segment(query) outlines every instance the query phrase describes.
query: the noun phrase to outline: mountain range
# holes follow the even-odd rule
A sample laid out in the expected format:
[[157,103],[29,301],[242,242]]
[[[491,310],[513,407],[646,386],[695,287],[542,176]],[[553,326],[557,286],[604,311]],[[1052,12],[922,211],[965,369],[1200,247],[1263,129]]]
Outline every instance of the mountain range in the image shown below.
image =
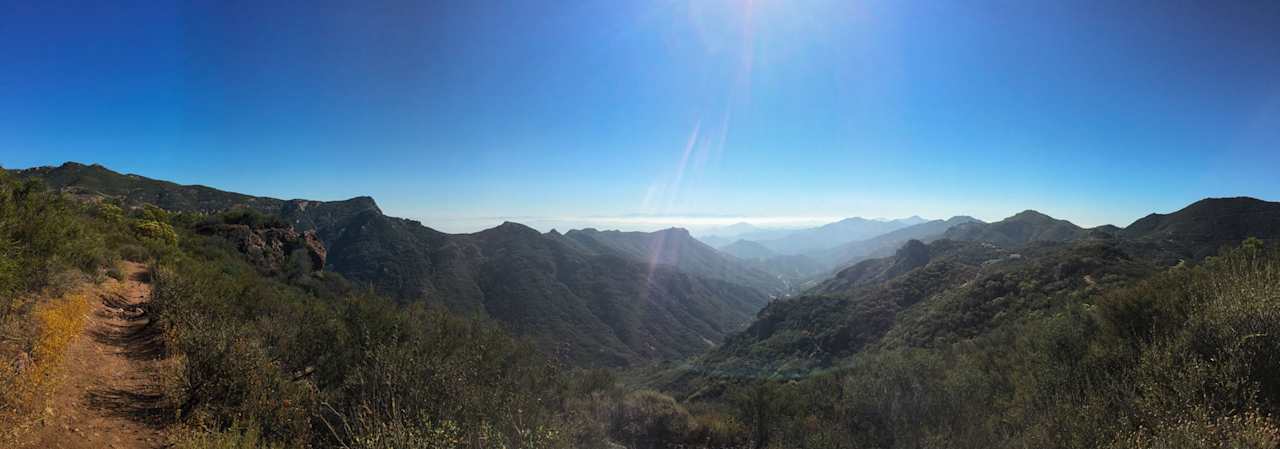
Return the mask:
[[19,177],[40,179],[50,187],[76,196],[114,201],[129,207],[151,204],[173,211],[209,213],[244,207],[280,217],[300,230],[314,230],[329,251],[325,269],[404,301],[441,305],[459,313],[484,316],[497,320],[517,334],[528,337],[546,352],[584,366],[623,366],[653,360],[682,357],[702,352],[745,324],[783,285],[774,277],[740,263],[693,239],[686,231],[673,229],[654,233],[602,232],[591,230],[543,233],[513,222],[468,235],[438,232],[416,221],[386,216],[371,197],[359,197],[341,201],[284,200],[253,196],[117,173],[98,165],[69,164],[15,171]]
[[[18,177],[39,179],[52,188],[91,201],[112,201],[131,208],[151,204],[173,211],[209,213],[245,208],[279,217],[300,231],[313,231],[328,250],[324,269],[408,303],[420,302],[493,319],[563,360],[582,366],[627,366],[702,354],[682,379],[707,379],[744,369],[771,375],[833,366],[869,347],[924,345],[976,335],[1054,303],[1089,296],[1181,262],[1197,261],[1247,237],[1280,239],[1280,204],[1249,198],[1204,199],[1169,214],[1151,214],[1126,227],[1102,226],[1088,229],[1029,210],[990,224],[965,216],[929,221],[917,218],[889,221],[850,219],[771,241],[737,240],[718,251],[678,228],[646,233],[588,229],[546,233],[512,222],[471,234],[445,234],[413,220],[386,216],[371,197],[358,197],[341,201],[280,200],[117,173],[99,165],[68,164],[13,171]],[[777,248],[812,248],[825,248],[791,255]],[[817,244],[823,234],[837,240],[851,239],[838,244]]]
[[738,240],[768,240],[782,237],[798,229],[770,228],[761,228],[746,222],[739,222],[729,225],[705,230],[697,236],[699,240],[713,247],[721,247]]
[[856,217],[846,219],[809,230],[793,233],[783,238],[762,242],[767,246],[780,254],[797,254],[851,242],[868,239],[895,230],[922,223],[927,220],[917,216],[907,218],[888,220],[875,220]]
[[870,350],[930,348],[955,344],[997,331],[1005,331],[1033,317],[1096,298],[1180,263],[1193,263],[1252,236],[1269,245],[1280,240],[1280,203],[1248,198],[1214,198],[1201,200],[1171,214],[1152,214],[1124,228],[1105,226],[1088,229],[1030,210],[993,223],[969,221],[951,227],[930,242],[911,239],[887,257],[867,259],[843,269],[798,296],[771,302],[748,328],[727,338],[725,343],[689,364],[659,375],[661,386],[694,397],[715,396],[725,384],[752,378],[789,378],[850,364],[858,354]]
[[[876,222],[892,230],[867,238],[824,247],[799,254],[782,254],[771,249],[768,242],[740,239],[720,247],[720,251],[738,258],[750,265],[775,276],[787,283],[789,293],[796,293],[831,275],[837,270],[869,258],[888,256],[909,240],[916,239],[927,242],[941,237],[948,229],[963,224],[981,222],[969,216],[957,216],[949,219],[924,221],[918,217],[889,221],[854,219],[845,220],[839,223],[859,223]],[[905,223],[916,223],[911,225],[901,226]]]
[[946,220],[933,220],[894,230],[868,239],[846,243],[830,249],[808,254],[818,263],[828,267],[837,268],[845,266],[873,257],[884,257],[890,255],[909,240],[919,240],[928,242],[941,237],[951,228],[964,224],[982,222],[972,217],[964,216],[957,216]]

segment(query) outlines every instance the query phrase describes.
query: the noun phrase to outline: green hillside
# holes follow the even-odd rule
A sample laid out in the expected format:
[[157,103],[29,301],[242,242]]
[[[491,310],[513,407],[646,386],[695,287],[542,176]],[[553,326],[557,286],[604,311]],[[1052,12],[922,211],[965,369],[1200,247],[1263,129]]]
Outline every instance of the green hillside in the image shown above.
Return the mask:
[[772,294],[780,294],[784,288],[778,279],[726,257],[690,237],[687,232],[672,230],[656,233],[578,232],[543,234],[514,222],[474,234],[446,234],[413,221],[384,215],[371,197],[360,197],[342,201],[282,200],[249,196],[198,186],[186,186],[113,172],[101,166],[69,163],[56,167],[17,171],[19,177],[42,180],[54,189],[89,200],[116,202],[129,209],[151,203],[167,210],[196,213],[246,208],[278,217],[300,230],[314,230],[329,250],[325,269],[404,302],[444,306],[455,313],[494,318],[516,334],[530,337],[542,350],[582,366],[624,366],[698,354],[747,323]]

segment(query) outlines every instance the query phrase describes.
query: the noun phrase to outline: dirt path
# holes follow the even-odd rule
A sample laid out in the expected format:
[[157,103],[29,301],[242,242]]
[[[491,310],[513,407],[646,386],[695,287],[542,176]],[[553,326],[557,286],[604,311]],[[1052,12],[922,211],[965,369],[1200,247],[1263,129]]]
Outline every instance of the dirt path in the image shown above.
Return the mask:
[[83,333],[70,344],[65,359],[66,375],[55,391],[38,425],[23,440],[19,448],[114,449],[138,449],[164,447],[165,441],[161,424],[160,396],[156,390],[158,367],[163,352],[160,337],[140,306],[151,297],[145,266],[129,263],[125,268],[126,280],[120,283],[109,281],[101,285],[90,298],[94,303]]

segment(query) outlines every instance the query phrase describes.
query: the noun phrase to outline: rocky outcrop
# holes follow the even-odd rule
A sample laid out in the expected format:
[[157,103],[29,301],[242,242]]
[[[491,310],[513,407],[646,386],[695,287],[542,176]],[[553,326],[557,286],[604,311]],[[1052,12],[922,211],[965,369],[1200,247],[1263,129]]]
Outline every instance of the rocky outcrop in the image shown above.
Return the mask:
[[323,269],[327,255],[327,250],[314,231],[309,230],[301,233],[291,227],[275,227],[255,228],[241,224],[208,224],[197,227],[197,232],[204,235],[219,236],[233,243],[242,254],[253,264],[268,275],[283,274],[289,267],[290,257],[299,250],[305,251],[305,260],[309,265],[305,271],[314,272]]

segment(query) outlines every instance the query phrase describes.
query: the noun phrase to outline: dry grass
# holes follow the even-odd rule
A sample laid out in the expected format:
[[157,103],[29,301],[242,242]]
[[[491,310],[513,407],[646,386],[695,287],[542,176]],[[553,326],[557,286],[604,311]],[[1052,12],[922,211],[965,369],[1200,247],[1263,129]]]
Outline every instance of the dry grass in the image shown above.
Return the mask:
[[[20,351],[16,354],[6,356],[10,359],[0,364],[0,411],[0,427],[8,426],[18,432],[36,416],[48,397],[63,377],[64,357],[68,347],[82,331],[92,307],[88,292],[82,289],[64,294],[58,298],[36,302],[29,318],[34,325],[25,337],[27,351]],[[1,439],[13,435],[2,435]]]

